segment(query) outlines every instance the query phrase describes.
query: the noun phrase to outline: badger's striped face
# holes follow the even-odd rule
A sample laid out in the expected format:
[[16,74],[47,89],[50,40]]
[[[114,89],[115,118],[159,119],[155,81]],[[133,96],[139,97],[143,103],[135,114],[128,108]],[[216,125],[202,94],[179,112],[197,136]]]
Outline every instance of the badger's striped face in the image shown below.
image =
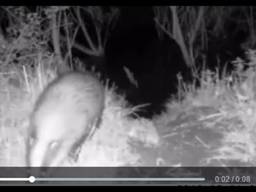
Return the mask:
[[62,144],[61,141],[54,141],[56,140],[50,141],[45,141],[41,139],[39,139],[35,137],[30,139],[30,148],[28,160],[29,164],[29,167],[33,167],[32,172],[29,173],[39,177],[41,176],[45,176],[47,174],[51,174],[51,171],[49,167],[58,166],[62,159],[59,159],[60,155],[59,155]]
[[46,167],[51,166],[57,166],[59,165],[55,163],[55,165],[54,164],[55,161],[58,156],[62,143],[59,141],[51,141],[47,143],[41,140],[35,140],[32,147],[31,148],[29,159],[30,165],[32,167],[39,167],[46,166]]
[[[33,167],[48,166],[58,166],[59,162],[55,162],[60,154],[58,153],[65,153],[66,154],[68,149],[62,149],[63,139],[65,139],[63,129],[64,131],[65,122],[62,117],[58,113],[54,114],[50,113],[43,116],[35,117],[34,119],[32,131],[29,143],[29,166]],[[57,160],[60,161],[62,160]]]

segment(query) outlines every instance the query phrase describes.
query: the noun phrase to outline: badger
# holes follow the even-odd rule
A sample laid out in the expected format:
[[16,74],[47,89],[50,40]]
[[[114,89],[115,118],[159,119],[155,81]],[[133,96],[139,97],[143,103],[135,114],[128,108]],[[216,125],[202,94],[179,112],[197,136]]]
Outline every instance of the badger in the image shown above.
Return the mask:
[[27,147],[27,154],[26,156],[28,167],[54,167],[61,166],[61,164],[77,150],[88,137],[91,133],[92,129],[99,126],[99,125],[104,107],[104,87],[95,75],[89,72],[68,72],[61,75],[51,82],[42,92],[36,101],[30,117]]

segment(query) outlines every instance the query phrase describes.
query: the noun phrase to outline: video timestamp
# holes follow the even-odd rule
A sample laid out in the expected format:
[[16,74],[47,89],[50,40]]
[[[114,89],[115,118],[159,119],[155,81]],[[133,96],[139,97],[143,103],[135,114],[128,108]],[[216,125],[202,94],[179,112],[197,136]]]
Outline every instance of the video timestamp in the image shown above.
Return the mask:
[[231,176],[227,175],[223,176],[223,175],[221,176],[214,176],[214,182],[217,184],[251,184],[251,176],[247,175],[249,176],[240,176],[238,175],[234,176],[236,175]]

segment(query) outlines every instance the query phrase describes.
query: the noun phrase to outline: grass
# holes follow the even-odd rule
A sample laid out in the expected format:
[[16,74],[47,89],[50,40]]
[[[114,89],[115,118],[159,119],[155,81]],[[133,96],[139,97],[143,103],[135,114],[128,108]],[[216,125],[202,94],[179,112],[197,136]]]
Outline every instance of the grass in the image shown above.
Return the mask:
[[[81,147],[77,161],[67,158],[63,165],[70,166],[123,166],[127,165],[140,166],[227,166],[231,165],[238,166],[246,166],[255,165],[256,144],[255,137],[256,110],[255,89],[255,54],[252,50],[248,55],[248,62],[240,60],[235,63],[237,67],[233,74],[220,73],[218,69],[214,72],[204,69],[197,78],[201,85],[180,83],[178,100],[171,98],[166,104],[168,110],[150,120],[141,118],[133,119],[129,115],[136,112],[140,106],[131,107],[125,100],[123,96],[116,94],[114,87],[110,87],[105,83],[105,107],[101,125],[90,140],[86,141]],[[0,72],[0,144],[0,166],[25,166],[25,144],[27,137],[27,130],[29,123],[29,115],[36,99],[46,85],[56,77],[56,72],[52,66],[52,58],[44,59],[38,58],[36,68],[25,67],[21,68],[13,68]]]
[[248,63],[242,60],[238,60],[234,63],[237,69],[230,74],[224,73],[220,77],[218,69],[215,72],[204,70],[198,78],[200,82],[200,87],[196,87],[195,84],[181,84],[180,91],[185,97],[181,100],[170,100],[167,104],[167,112],[155,118],[154,121],[160,133],[163,143],[167,143],[161,149],[161,153],[164,158],[164,165],[170,164],[184,166],[250,166],[255,165],[256,155],[256,145],[255,136],[256,116],[255,77],[255,51],[249,51],[247,54]]
[[[152,145],[152,140],[158,140],[158,136],[154,126],[151,127],[153,135],[148,134],[148,127],[149,121],[145,119],[136,120],[129,117],[129,114],[134,113],[137,107],[129,107],[123,96],[117,95],[114,87],[109,87],[106,83],[105,88],[105,108],[101,125],[95,133],[91,140],[85,142],[81,147],[78,160],[75,162],[68,158],[63,164],[63,166],[119,166],[131,164],[138,164],[140,157],[130,146],[131,139],[142,140],[146,144]],[[29,120],[29,116],[32,110],[34,102],[47,84],[53,80],[57,75],[50,64],[47,65],[52,59],[45,61],[38,59],[38,64],[36,69],[26,68],[24,66],[23,70],[18,70],[14,73],[11,69],[8,73],[0,75],[1,81],[1,87],[5,87],[0,91],[1,103],[1,112],[0,116],[1,124],[0,130],[1,132],[0,140],[1,144],[0,149],[0,166],[25,166],[25,145],[28,133]],[[157,145],[156,141],[153,141],[153,145]],[[49,66],[48,68],[44,66]]]

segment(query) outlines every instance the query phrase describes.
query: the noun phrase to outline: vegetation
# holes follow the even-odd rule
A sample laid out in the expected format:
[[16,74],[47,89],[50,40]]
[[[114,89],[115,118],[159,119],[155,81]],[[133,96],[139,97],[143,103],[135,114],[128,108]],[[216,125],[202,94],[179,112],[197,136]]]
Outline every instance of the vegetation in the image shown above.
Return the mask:
[[[256,148],[255,135],[255,117],[256,113],[255,92],[255,74],[256,56],[255,51],[249,49],[255,47],[255,7],[183,7],[171,6],[169,7],[154,7],[156,27],[160,36],[165,33],[175,40],[181,49],[186,64],[192,67],[194,80],[190,84],[186,83],[179,77],[178,93],[167,102],[167,111],[151,120],[140,118],[134,119],[129,116],[144,106],[131,107],[125,100],[123,96],[117,95],[114,88],[106,85],[106,105],[103,116],[103,122],[93,138],[83,145],[77,162],[65,162],[71,166],[93,166],[152,165],[156,166],[165,165],[171,166],[176,165],[198,165],[202,166],[215,165],[255,165]],[[104,56],[106,43],[119,14],[118,8],[86,7],[30,7],[1,7],[0,23],[4,26],[0,32],[0,150],[0,166],[25,166],[25,148],[26,134],[30,112],[37,97],[48,83],[59,73],[69,70],[93,70],[92,66],[85,66],[72,54],[76,50],[91,56]],[[209,47],[209,40],[212,34],[218,37],[228,35],[234,29],[226,26],[230,23],[234,23],[235,31],[244,27],[248,36],[241,46],[246,51],[246,59],[237,59],[232,63],[234,68],[231,72],[217,66],[215,71],[211,71],[206,67],[198,70],[197,66],[207,66],[207,60],[204,53]],[[132,77],[131,72],[126,72],[130,79],[136,82]],[[83,44],[77,40],[83,38]],[[99,69],[105,66],[94,66]]]

